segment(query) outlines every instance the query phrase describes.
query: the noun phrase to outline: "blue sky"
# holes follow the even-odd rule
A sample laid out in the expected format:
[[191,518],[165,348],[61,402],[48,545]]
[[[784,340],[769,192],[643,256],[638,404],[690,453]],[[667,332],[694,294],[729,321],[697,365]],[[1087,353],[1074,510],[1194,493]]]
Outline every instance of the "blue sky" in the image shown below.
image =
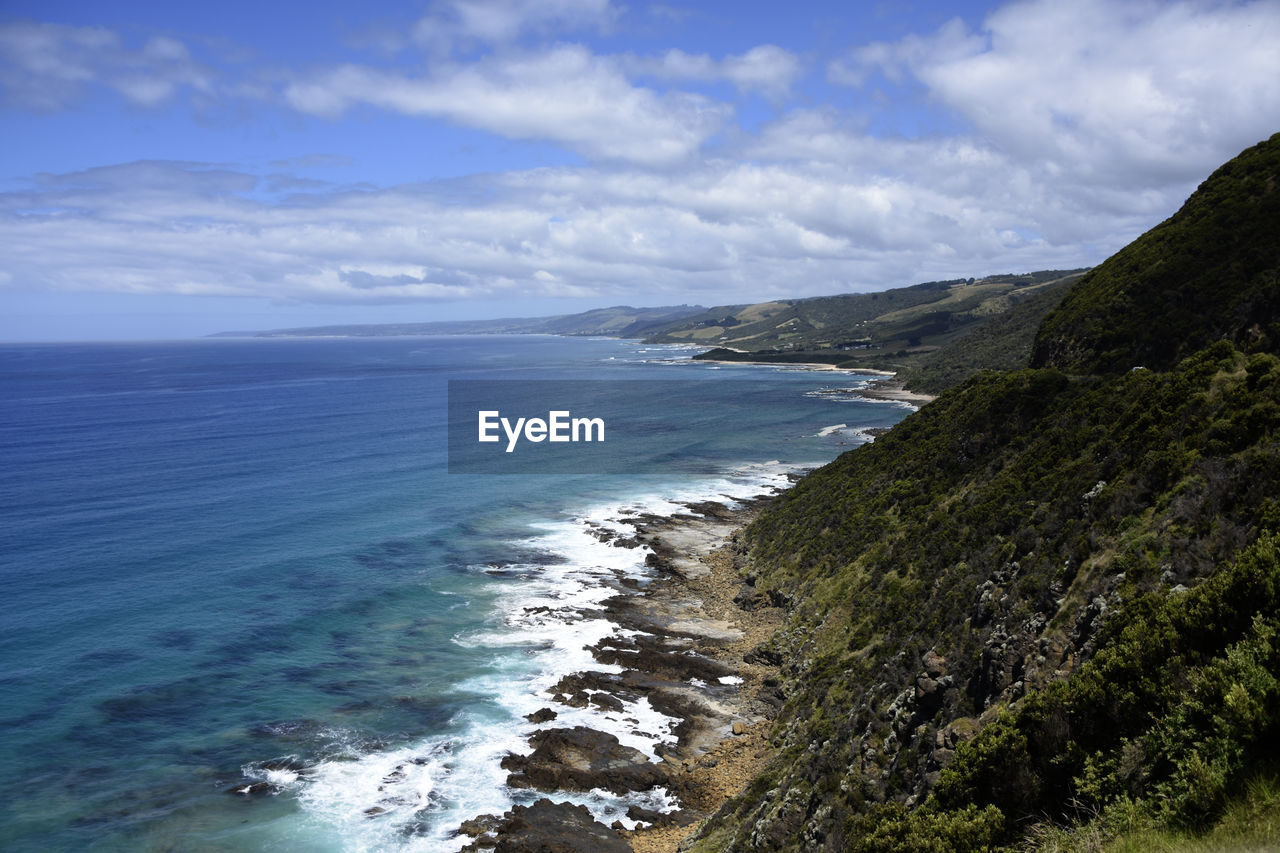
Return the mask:
[[422,0],[418,2],[5,2],[0,8],[0,341],[183,337],[230,329],[565,313],[608,305],[719,304],[887,288],[935,279],[1095,264],[1168,215],[1221,162],[1280,129],[1280,2],[1251,2],[775,3],[615,3],[608,0]]

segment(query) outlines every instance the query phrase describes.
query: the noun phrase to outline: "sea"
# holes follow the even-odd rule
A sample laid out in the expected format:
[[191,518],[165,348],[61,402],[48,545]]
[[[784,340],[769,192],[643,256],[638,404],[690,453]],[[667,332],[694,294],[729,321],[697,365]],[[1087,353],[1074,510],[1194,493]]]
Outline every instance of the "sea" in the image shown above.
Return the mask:
[[[463,820],[535,800],[540,793],[506,788],[502,756],[527,750],[528,714],[549,704],[546,690],[565,673],[601,666],[583,648],[615,629],[592,609],[627,584],[642,587],[653,579],[642,549],[615,548],[591,534],[641,513],[671,514],[703,499],[733,503],[787,487],[795,475],[863,444],[910,412],[906,404],[865,399],[853,392],[873,377],[829,370],[691,361],[692,348],[605,338],[493,337],[213,338],[169,343],[0,344],[0,850],[26,851],[454,851],[470,840],[456,834]],[[656,424],[644,442],[627,447],[627,465],[575,473],[450,473],[447,416],[450,382],[616,382],[627,405]],[[558,724],[599,727],[652,756],[675,724],[641,700],[618,713],[561,707]],[[626,798],[601,791],[554,797],[585,805],[605,823],[626,819],[629,804],[668,810],[675,801],[658,789]],[[671,404],[706,390],[702,424],[690,440],[687,408]]]

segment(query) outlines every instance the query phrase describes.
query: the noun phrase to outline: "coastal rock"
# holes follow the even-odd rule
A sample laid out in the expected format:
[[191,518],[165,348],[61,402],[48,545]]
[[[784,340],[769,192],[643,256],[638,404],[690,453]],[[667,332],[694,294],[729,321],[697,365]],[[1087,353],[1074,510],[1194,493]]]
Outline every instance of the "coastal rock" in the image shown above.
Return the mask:
[[[620,720],[652,743],[652,753],[623,745],[616,736],[587,726],[545,725],[558,718],[552,704],[525,717],[541,729],[528,738],[529,754],[509,754],[501,761],[510,787],[552,792],[601,790],[623,795],[662,786],[683,808],[672,816],[635,807],[629,818],[656,827],[684,826],[704,818],[737,790],[744,778],[737,771],[725,776],[726,758],[708,753],[732,731],[734,721],[772,717],[782,697],[779,681],[770,678],[767,701],[759,700],[755,680],[768,675],[758,663],[743,671],[742,656],[765,637],[763,631],[780,617],[770,611],[771,595],[749,619],[731,601],[742,580],[729,542],[733,524],[746,520],[747,510],[713,502],[688,507],[692,514],[667,517],[643,513],[615,519],[635,529],[635,536],[610,538],[601,530],[593,531],[599,541],[622,547],[642,546],[654,553],[648,563],[663,570],[642,584],[627,578],[618,579],[619,594],[608,599],[590,617],[612,621],[620,630],[587,648],[598,662],[622,667],[620,672],[581,670],[564,675],[545,692],[549,702],[576,707],[574,723],[598,710],[609,713],[609,729]],[[476,840],[467,850],[610,850],[596,833],[612,831],[595,821],[549,836],[543,830],[558,818],[545,811],[552,804],[544,799],[530,811],[509,811],[491,832],[479,824],[465,827]],[[737,737],[735,749],[755,749],[753,729]],[[667,719],[657,727],[649,724],[637,703]]]
[[262,781],[237,784],[225,790],[226,793],[246,796],[257,796],[276,793],[279,789],[268,782]]
[[526,719],[530,720],[531,722],[539,724],[556,719],[558,715],[556,711],[544,707],[530,714],[526,715]]
[[607,693],[602,692],[598,692],[590,695],[590,703],[603,711],[609,711],[620,712],[624,710],[624,705],[619,699]]
[[728,508],[725,504],[717,501],[704,501],[700,502],[691,502],[683,505],[691,511],[707,518],[718,520],[729,520],[733,518],[733,511]]
[[569,696],[579,693],[595,693],[606,692],[624,701],[635,701],[640,695],[626,686],[626,673],[622,675],[597,671],[584,671],[563,676],[548,692]]
[[535,788],[548,791],[562,790],[587,791],[598,788],[621,794],[648,790],[664,782],[667,774],[638,750],[622,745],[614,735],[581,726],[571,728],[556,728],[533,733],[528,742],[535,750],[528,756],[508,755],[500,762],[503,768],[511,771],[506,784],[516,788]]
[[680,578],[684,578],[683,574],[679,572],[675,564],[669,556],[655,552],[652,552],[645,556],[644,565],[659,572],[672,574]]
[[498,821],[486,835],[462,849],[468,853],[491,850],[495,853],[630,853],[631,848],[615,831],[596,821],[586,807],[567,803],[554,803],[544,797],[529,806],[516,805],[499,819],[487,818],[486,821]]
[[627,809],[627,817],[633,820],[656,827],[681,826],[689,826],[702,818],[696,813],[688,809],[682,809],[669,813],[665,813],[632,805]]
[[619,665],[679,681],[697,679],[710,684],[722,677],[736,674],[734,669],[714,659],[688,651],[671,651],[664,638],[638,636],[629,638],[607,638],[591,649],[593,656],[602,663]]

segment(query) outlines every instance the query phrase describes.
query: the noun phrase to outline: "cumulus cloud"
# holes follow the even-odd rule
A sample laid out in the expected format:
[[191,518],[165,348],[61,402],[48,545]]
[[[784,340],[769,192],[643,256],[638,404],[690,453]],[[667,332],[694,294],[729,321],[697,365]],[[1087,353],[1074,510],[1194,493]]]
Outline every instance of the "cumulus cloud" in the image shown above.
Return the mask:
[[[548,140],[584,154],[590,165],[485,174],[443,182],[351,190],[294,173],[347,162],[327,155],[273,160],[257,171],[241,166],[151,161],[32,178],[26,189],[0,194],[0,287],[259,296],[284,301],[360,303],[587,296],[609,301],[700,301],[708,304],[881,288],[932,279],[1094,264],[1170,214],[1213,167],[1273,132],[1280,112],[1280,6],[1267,2],[1222,5],[1023,1],[997,10],[975,32],[957,20],[934,33],[854,48],[827,69],[828,79],[868,92],[927,98],[912,107],[957,116],[956,130],[911,138],[872,132],[868,113],[832,105],[800,106],[784,101],[803,84],[804,62],[771,44],[723,57],[673,51],[647,56],[603,56],[582,45],[529,46],[519,40],[561,27],[560,18],[582,10],[587,26],[606,27],[617,11],[606,2],[456,2],[430,9],[454,47],[417,68],[355,64],[286,73],[277,95],[295,111],[336,119],[358,106],[465,125],[515,139]],[[185,84],[167,71],[192,65],[184,43],[162,37],[130,50],[109,30],[39,26],[21,40],[0,27],[0,81],[11,99],[40,108],[58,108],[95,82],[114,87],[137,104],[162,102]],[[731,105],[678,89],[684,83],[726,83],[780,100],[776,119],[750,132],[734,127]],[[128,86],[129,70],[160,68],[155,85]],[[470,58],[453,49],[465,40],[493,46]]]
[[515,138],[550,140],[567,145],[591,157],[663,165],[682,160],[697,151],[705,140],[721,128],[729,115],[729,108],[698,95],[678,92],[665,94],[631,84],[612,62],[576,45],[562,45],[548,51],[491,57],[475,63],[446,65],[427,76],[415,76],[350,64],[293,82],[284,93],[290,104],[301,111],[335,118],[355,104],[367,104],[406,114],[441,118]]
[[1039,162],[1071,174],[1075,181],[1141,187],[1199,176],[1206,163],[1229,156],[1244,139],[1261,139],[1273,132],[1280,112],[1280,3],[1133,2],[1033,0],[1004,6],[991,15],[976,34],[955,20],[931,36],[912,36],[895,43],[863,46],[830,67],[829,78],[852,85],[867,85],[873,71],[892,81],[908,76],[924,84],[935,101],[963,117],[981,137],[1024,162]]
[[26,191],[0,195],[0,245],[6,245],[4,267],[25,287],[255,296],[290,301],[365,303],[591,295],[606,301],[632,301],[640,285],[649,297],[716,302],[861,289],[967,274],[989,267],[1036,268],[1075,263],[1077,247],[1014,239],[1007,225],[1025,222],[1026,199],[1011,189],[1006,197],[973,200],[962,191],[842,165],[704,163],[673,173],[624,168],[546,169],[469,179],[438,188],[429,185],[360,191],[328,190],[270,202],[256,192],[265,179],[245,172],[187,163],[146,162],[47,177]]
[[203,92],[211,91],[213,83],[212,71],[193,60],[185,44],[168,36],[154,36],[138,49],[128,49],[116,33],[100,27],[80,27],[38,22],[13,22],[0,24],[0,87],[11,104],[40,111],[51,111],[63,108],[81,96],[86,87],[95,84],[110,87],[136,105],[154,107],[171,98],[181,88],[186,87]]

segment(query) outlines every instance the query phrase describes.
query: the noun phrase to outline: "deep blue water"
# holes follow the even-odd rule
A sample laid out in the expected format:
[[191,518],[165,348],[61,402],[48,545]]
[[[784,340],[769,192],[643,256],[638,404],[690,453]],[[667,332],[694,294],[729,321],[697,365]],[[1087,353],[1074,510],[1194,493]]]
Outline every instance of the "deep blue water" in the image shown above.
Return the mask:
[[[0,346],[0,723],[5,735],[0,760],[0,846],[7,850],[451,850],[458,821],[528,796],[505,789],[497,762],[505,749],[520,746],[522,715],[546,702],[535,692],[583,662],[582,637],[601,627],[520,616],[533,601],[568,609],[598,600],[621,574],[644,580],[643,554],[602,546],[586,534],[585,520],[608,525],[624,509],[674,510],[680,500],[758,493],[797,467],[821,463],[865,439],[856,429],[891,425],[907,413],[901,406],[812,394],[815,389],[856,386],[867,377],[754,366],[716,366],[687,362],[688,350],[613,340],[532,336],[491,338],[288,339]],[[451,379],[728,382],[753,391],[707,407],[705,440],[672,448],[659,429],[634,461],[647,475],[451,475],[446,472],[446,388]],[[660,420],[672,407],[654,382],[636,385],[635,409]],[[252,796],[226,791],[266,780],[273,793]],[[626,807],[598,799],[587,803],[603,817]],[[671,456],[706,460],[677,471]]]

